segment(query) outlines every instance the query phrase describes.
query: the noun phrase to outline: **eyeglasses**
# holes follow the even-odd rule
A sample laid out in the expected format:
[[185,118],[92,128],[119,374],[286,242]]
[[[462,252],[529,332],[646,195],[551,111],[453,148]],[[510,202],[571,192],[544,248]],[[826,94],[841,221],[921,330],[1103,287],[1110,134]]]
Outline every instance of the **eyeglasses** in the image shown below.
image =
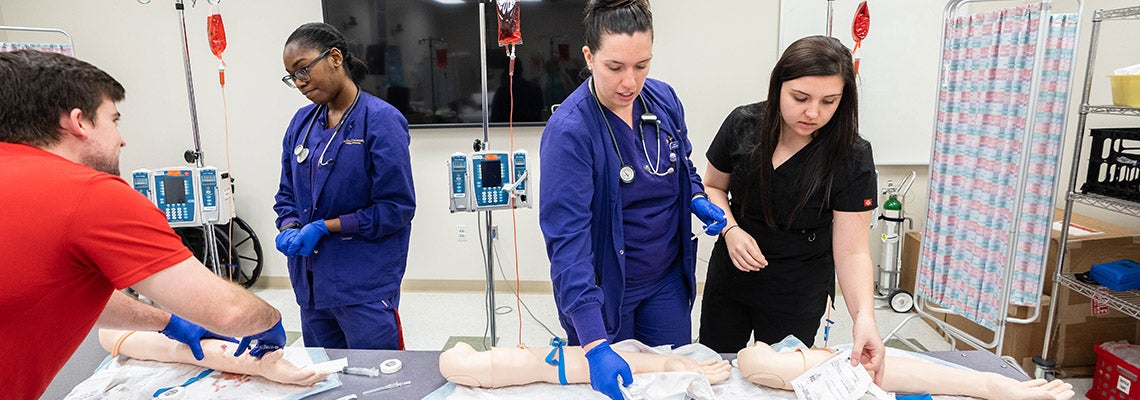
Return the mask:
[[319,61],[327,56],[331,52],[332,48],[330,48],[321,53],[320,55],[291,74],[286,75],[281,79],[284,84],[291,88],[296,88],[295,81],[307,82],[310,78],[309,71],[312,66]]

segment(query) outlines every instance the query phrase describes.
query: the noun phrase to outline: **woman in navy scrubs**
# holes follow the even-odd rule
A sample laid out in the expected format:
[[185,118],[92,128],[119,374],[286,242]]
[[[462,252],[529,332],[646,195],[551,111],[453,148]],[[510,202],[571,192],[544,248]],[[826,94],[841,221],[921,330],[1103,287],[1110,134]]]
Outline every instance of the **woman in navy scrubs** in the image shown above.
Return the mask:
[[758,342],[775,343],[792,334],[811,347],[837,277],[853,320],[853,341],[856,357],[880,381],[884,351],[874,320],[872,266],[869,251],[869,226],[877,195],[871,144],[858,135],[856,83],[850,51],[833,37],[815,36],[798,40],[787,49],[772,71],[767,101],[740,106],[727,117],[707,152],[706,186],[711,200],[727,210],[728,224],[713,249],[702,300],[700,342],[719,352],[736,352],[747,345],[752,334]]
[[278,249],[288,257],[290,278],[300,309],[304,342],[307,347],[366,349],[402,349],[402,343],[397,312],[400,285],[405,271],[415,201],[409,151],[410,138],[406,120],[398,110],[382,100],[360,90],[358,83],[367,68],[360,58],[350,52],[344,36],[328,23],[308,23],[296,29],[286,42],[283,58],[288,75],[282,79],[287,86],[294,87],[314,103],[298,110],[287,128],[283,144],[281,181],[274,208],[280,233],[275,241]]
[[691,211],[707,224],[706,231],[715,236],[724,225],[723,211],[707,200],[700,178],[688,157],[691,151],[682,105],[673,89],[663,82],[647,78],[652,57],[652,19],[647,0],[590,1],[585,9],[586,43],[582,50],[592,76],[567,97],[548,121],[541,140],[540,224],[545,238],[560,321],[571,345],[585,346],[594,389],[620,400],[616,376],[621,375],[627,385],[631,382],[628,364],[609,348],[609,342],[633,338],[652,346],[689,344],[692,340],[690,314],[695,294],[696,242],[691,233]]

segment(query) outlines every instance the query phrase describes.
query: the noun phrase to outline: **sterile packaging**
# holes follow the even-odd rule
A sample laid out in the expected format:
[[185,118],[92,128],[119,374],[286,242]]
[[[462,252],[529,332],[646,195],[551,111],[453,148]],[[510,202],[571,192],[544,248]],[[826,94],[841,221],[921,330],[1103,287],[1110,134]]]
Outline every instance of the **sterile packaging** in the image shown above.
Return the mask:
[[1136,64],[1131,66],[1120,68],[1114,71],[1113,75],[1140,75],[1140,64]]

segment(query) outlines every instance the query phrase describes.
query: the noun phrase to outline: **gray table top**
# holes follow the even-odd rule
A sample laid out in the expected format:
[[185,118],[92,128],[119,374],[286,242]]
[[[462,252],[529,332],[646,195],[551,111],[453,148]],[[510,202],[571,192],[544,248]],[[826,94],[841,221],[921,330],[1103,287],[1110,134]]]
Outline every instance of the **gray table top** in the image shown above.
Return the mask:
[[[421,399],[446,383],[438,368],[439,351],[350,350],[340,349],[326,349],[330,360],[347,357],[349,366],[378,368],[383,361],[389,359],[400,359],[403,368],[394,374],[382,374],[377,378],[340,374],[343,386],[308,398],[316,400],[333,400],[352,394],[357,395],[360,400],[377,399]],[[992,353],[978,350],[966,351],[927,352],[922,354],[981,371],[995,372],[1022,381],[1029,378],[1018,369],[1011,367]],[[366,395],[362,392],[393,383],[411,381],[411,384]],[[735,354],[724,354],[726,359],[735,358]]]
[[[439,351],[356,350],[336,349],[326,349],[329,359],[333,360],[348,357],[348,366],[378,368],[381,363],[388,359],[399,359],[403,367],[394,374],[382,374],[375,378],[363,376],[340,374],[342,386],[329,391],[312,396],[307,399],[322,400],[334,400],[346,395],[355,394],[360,400],[377,399],[421,399],[446,383],[438,368]],[[390,384],[411,380],[411,384],[365,395],[362,392]]]
[[999,357],[990,352],[978,350],[972,350],[968,351],[952,351],[930,352],[922,353],[924,355],[967,367],[975,370],[993,372],[1012,378],[1019,381],[1024,381],[1030,379],[1020,368],[1013,367],[1008,364]]

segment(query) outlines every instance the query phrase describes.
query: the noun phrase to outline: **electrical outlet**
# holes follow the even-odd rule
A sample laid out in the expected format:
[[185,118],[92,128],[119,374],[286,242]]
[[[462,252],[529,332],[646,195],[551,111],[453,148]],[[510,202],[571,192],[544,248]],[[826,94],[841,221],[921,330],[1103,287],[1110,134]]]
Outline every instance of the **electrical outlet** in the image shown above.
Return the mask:
[[492,239],[498,239],[498,226],[496,225],[492,225],[491,235]]
[[458,224],[456,234],[457,232],[457,241],[463,242],[467,241],[467,226],[465,225],[459,225]]

